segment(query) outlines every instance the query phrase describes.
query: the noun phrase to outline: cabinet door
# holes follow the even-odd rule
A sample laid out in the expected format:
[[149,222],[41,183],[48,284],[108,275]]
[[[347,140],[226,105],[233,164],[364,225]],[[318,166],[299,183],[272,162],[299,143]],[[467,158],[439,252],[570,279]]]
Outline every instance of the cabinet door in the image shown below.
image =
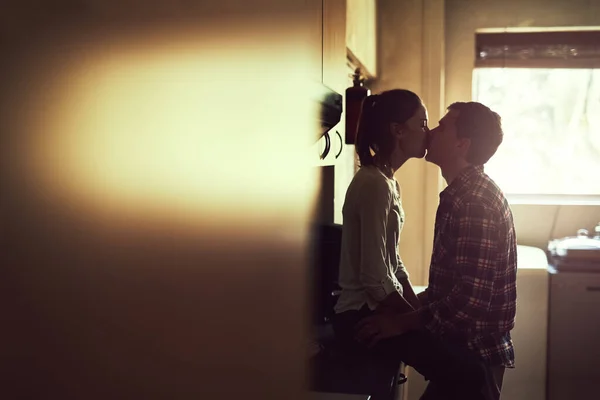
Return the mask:
[[600,307],[600,274],[560,272],[551,276],[550,297],[550,311],[548,346],[548,384],[550,400],[559,400],[565,398],[586,398],[585,394],[600,392],[600,319],[597,314]]
[[346,83],[346,0],[323,0],[323,83],[338,92],[343,94]]
[[[346,65],[346,44],[345,40],[346,24],[346,0],[323,0],[323,84],[344,96],[347,76]],[[338,163],[343,152],[347,150],[344,142],[345,128],[345,115],[343,112],[340,121],[340,122],[329,131],[330,143],[331,148],[328,155],[323,161],[323,165],[333,165]],[[323,137],[320,141],[324,141]]]
[[362,64],[363,73],[367,73],[370,76],[376,76],[376,68],[376,2],[372,0],[347,0],[347,29],[346,36],[347,46],[353,57]]
[[322,82],[323,56],[323,0],[310,0],[310,19],[309,23],[310,29],[309,35],[310,47],[309,45],[311,60],[310,59],[311,66],[311,74],[310,79],[316,82]]
[[[342,113],[342,120],[334,127],[329,131],[327,135],[322,136],[313,146],[311,151],[315,160],[317,158],[315,165],[320,166],[325,166],[336,165],[341,159],[342,155],[347,150],[344,142],[342,133],[343,117]],[[329,143],[327,143],[327,137],[329,137]],[[324,153],[325,157],[321,158]]]

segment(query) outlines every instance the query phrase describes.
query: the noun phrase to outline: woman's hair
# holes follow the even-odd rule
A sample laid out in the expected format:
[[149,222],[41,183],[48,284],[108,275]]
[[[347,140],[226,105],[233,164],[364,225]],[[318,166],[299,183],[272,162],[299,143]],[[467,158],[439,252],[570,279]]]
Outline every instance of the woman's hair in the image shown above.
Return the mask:
[[422,103],[421,99],[414,93],[408,90],[400,89],[395,89],[366,97],[363,101],[356,139],[356,150],[361,166],[374,165],[374,159],[370,149],[375,153],[381,166],[389,166],[395,146],[395,137],[390,131],[389,126],[391,122],[404,123],[413,116]]

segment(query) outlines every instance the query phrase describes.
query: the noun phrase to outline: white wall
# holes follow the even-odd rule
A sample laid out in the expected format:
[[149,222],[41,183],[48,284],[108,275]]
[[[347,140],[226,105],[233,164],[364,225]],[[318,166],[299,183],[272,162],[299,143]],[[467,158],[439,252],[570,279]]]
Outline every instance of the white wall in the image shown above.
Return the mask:
[[[443,8],[444,0],[413,0],[400,2],[396,0],[378,0],[377,5],[378,23],[377,27],[378,41],[378,78],[371,86],[374,93],[397,88],[412,90],[419,95],[427,106],[430,120],[435,121],[440,119],[443,108],[443,74],[444,60],[443,37],[444,27]],[[434,220],[441,178],[438,168],[420,159],[410,159],[395,175],[402,188],[402,201],[406,214],[406,220],[400,241],[400,252],[414,284],[426,284],[428,277],[428,266],[432,248]]]
[[[473,1],[465,0],[446,0],[445,17],[445,39],[446,51],[445,74],[445,101],[446,105],[456,101],[463,101],[471,98],[472,88],[472,74],[474,62],[474,48],[475,30],[482,28],[525,27],[592,26],[600,26],[600,0],[508,0],[504,1],[484,0]],[[586,206],[526,205],[512,205],[519,244],[546,248],[549,239],[574,234],[578,228],[586,228],[591,231],[600,218],[600,206]]]

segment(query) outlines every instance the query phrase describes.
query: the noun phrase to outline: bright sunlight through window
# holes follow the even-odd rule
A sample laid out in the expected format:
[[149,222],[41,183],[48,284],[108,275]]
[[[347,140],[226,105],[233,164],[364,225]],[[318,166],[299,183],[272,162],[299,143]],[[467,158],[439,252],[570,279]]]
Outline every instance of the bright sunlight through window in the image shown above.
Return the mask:
[[600,69],[572,69],[560,68],[552,69],[530,68],[476,68],[473,77],[473,98],[501,114],[505,137],[497,153],[486,165],[486,171],[508,195],[541,195],[600,196],[600,180],[597,175],[600,170]]

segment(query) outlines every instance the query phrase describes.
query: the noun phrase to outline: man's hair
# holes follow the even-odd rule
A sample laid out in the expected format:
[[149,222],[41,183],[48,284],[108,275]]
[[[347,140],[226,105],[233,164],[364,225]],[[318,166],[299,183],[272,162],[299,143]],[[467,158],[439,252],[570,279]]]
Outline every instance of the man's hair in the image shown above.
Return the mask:
[[455,102],[448,107],[448,110],[460,111],[456,121],[457,136],[461,138],[468,138],[471,142],[469,150],[466,159],[470,163],[476,165],[484,165],[496,152],[503,139],[503,133],[501,121],[501,117],[495,112],[483,104],[476,102]]

